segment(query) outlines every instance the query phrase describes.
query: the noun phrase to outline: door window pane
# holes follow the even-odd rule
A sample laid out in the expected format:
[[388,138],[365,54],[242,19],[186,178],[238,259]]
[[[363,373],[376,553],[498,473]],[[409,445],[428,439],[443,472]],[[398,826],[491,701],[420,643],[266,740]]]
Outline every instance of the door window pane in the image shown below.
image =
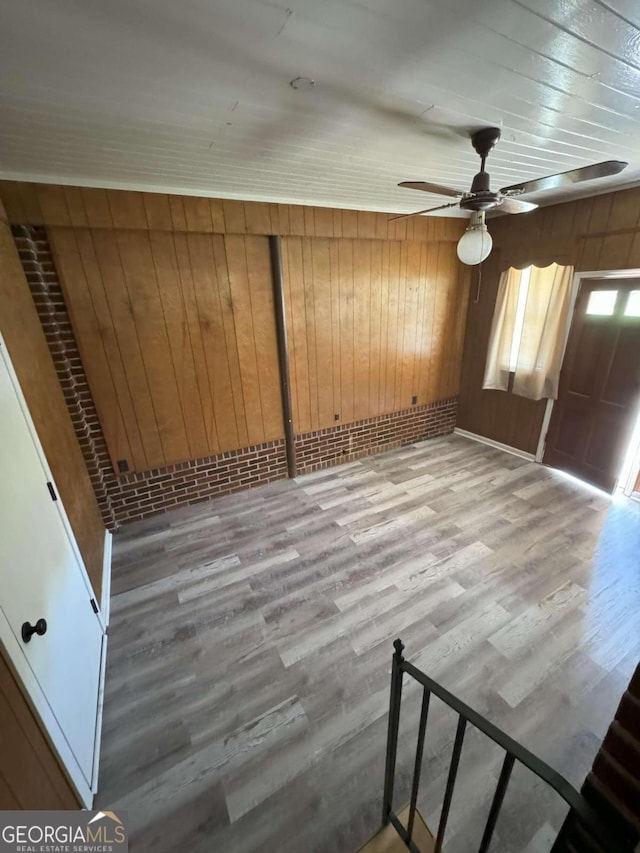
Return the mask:
[[613,315],[618,292],[617,290],[593,290],[590,294],[586,312],[587,315],[595,315],[608,316]]
[[640,290],[632,290],[629,294],[624,314],[629,317],[640,317]]

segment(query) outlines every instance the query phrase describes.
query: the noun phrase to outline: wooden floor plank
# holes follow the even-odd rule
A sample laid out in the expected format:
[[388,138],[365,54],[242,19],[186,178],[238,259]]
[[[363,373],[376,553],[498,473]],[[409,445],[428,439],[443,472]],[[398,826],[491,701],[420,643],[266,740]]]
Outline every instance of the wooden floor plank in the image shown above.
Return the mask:
[[[112,609],[98,806],[129,809],[134,853],[189,851],[353,853],[378,831],[380,818],[392,639],[401,634],[409,658],[580,786],[640,654],[640,586],[636,572],[640,550],[640,504],[600,496],[551,470],[457,436],[447,436],[346,465],[178,510],[125,527],[114,540]],[[478,736],[468,736],[445,844],[447,853],[464,853],[477,848],[502,757]],[[498,823],[494,846],[503,853],[541,853],[564,815],[561,805],[528,775],[516,772]],[[448,767],[456,719],[435,702],[428,729],[419,805],[430,826],[436,825]],[[395,804],[408,801],[421,691],[409,682],[404,691]]]

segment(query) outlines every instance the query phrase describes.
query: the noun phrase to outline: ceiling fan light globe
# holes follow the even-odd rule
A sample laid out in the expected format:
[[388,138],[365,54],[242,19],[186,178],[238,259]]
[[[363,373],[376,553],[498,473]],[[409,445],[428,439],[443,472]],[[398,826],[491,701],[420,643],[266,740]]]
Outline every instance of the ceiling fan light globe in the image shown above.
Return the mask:
[[478,265],[487,258],[493,247],[492,238],[487,229],[486,225],[480,226],[472,226],[466,230],[460,239],[457,245],[457,254],[459,259],[463,264],[470,265]]

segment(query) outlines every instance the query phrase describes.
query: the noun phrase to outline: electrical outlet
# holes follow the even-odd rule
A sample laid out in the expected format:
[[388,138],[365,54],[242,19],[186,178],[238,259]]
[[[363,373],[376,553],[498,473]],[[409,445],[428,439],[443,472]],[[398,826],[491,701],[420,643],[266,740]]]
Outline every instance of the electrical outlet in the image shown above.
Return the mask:
[[118,460],[117,461],[118,469],[120,473],[124,473],[129,471],[129,467],[128,463],[126,459],[120,459]]
[[334,421],[339,421],[340,417],[339,413],[335,413],[334,416]]
[[417,395],[413,395],[415,396],[412,396],[412,403],[413,405],[417,404],[418,400],[418,399]]

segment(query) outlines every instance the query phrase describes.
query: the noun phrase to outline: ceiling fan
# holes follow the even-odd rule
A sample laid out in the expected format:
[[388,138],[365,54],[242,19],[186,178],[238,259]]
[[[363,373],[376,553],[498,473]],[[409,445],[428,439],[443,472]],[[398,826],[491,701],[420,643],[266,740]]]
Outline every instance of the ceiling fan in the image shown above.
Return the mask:
[[485,169],[486,159],[500,138],[500,128],[488,127],[474,132],[471,136],[472,145],[481,159],[481,169],[474,177],[469,192],[464,192],[429,182],[415,181],[403,181],[398,186],[456,198],[455,201],[412,213],[389,217],[392,221],[457,206],[472,213],[471,223],[458,245],[458,255],[463,262],[471,265],[480,263],[491,252],[492,242],[484,220],[486,211],[497,209],[508,214],[526,213],[538,207],[536,203],[520,199],[523,194],[573,185],[580,182],[613,175],[622,171],[629,164],[623,161],[612,160],[504,187],[494,193],[490,188],[490,175]]

